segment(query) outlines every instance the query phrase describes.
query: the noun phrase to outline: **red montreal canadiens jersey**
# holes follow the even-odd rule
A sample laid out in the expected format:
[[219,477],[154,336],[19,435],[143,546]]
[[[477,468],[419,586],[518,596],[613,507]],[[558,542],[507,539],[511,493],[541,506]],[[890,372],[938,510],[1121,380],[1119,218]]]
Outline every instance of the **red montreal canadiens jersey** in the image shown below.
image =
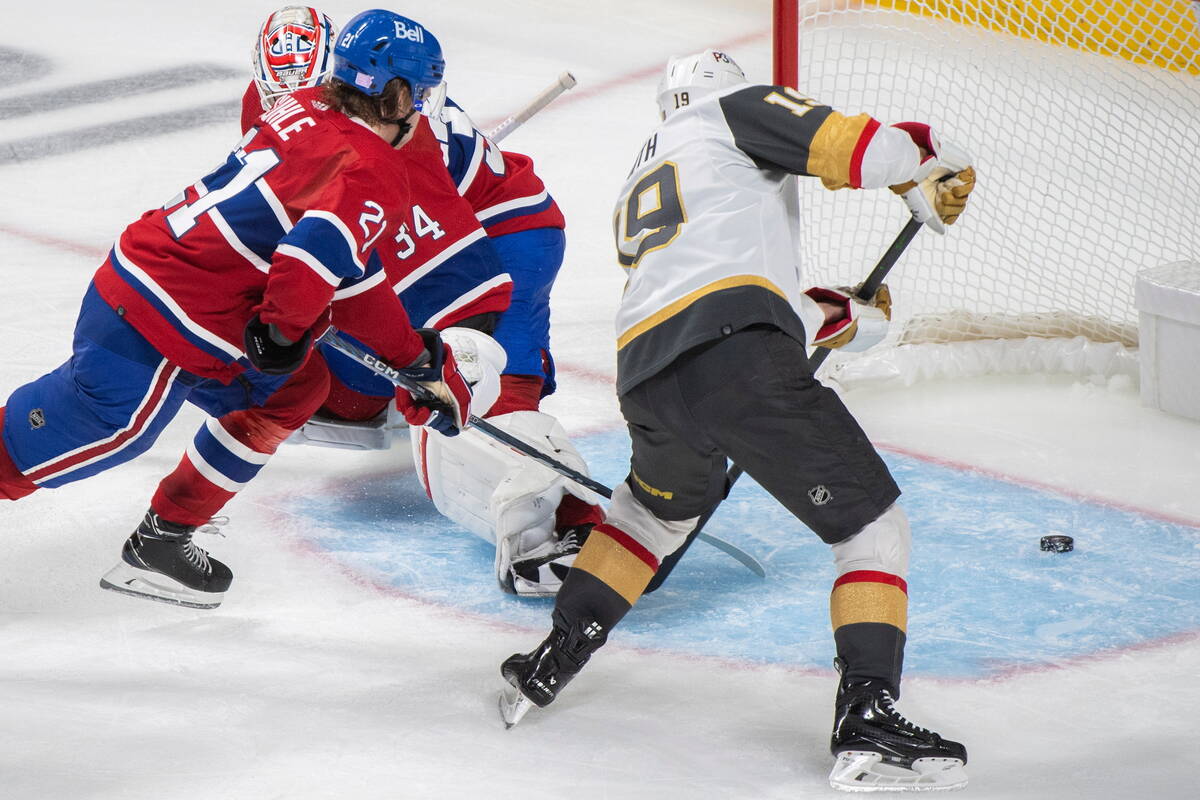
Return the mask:
[[534,172],[532,159],[522,154],[503,151],[478,130],[465,112],[448,100],[436,119],[430,121],[433,133],[441,143],[446,164],[459,191],[475,211],[476,216],[491,237],[499,236],[520,231],[542,228],[565,228],[565,219],[541,180]]
[[[444,328],[476,314],[505,311],[511,299],[512,284],[473,210],[460,195],[445,166],[441,148],[426,118],[417,114],[415,135],[400,149],[390,151],[407,177],[412,205],[385,239],[380,239],[376,247],[391,286],[400,297],[414,326]],[[242,125],[245,132],[263,112],[258,88],[251,82],[242,99]]]
[[410,211],[406,176],[389,145],[370,129],[319,103],[319,90],[303,90],[279,101],[246,135],[224,162],[164,206],[147,212],[124,231],[94,281],[102,296],[170,360],[194,374],[229,381],[244,369],[243,329],[254,313],[296,341],[332,306],[333,322],[394,363],[409,364],[423,349],[389,283],[375,247],[394,238]]

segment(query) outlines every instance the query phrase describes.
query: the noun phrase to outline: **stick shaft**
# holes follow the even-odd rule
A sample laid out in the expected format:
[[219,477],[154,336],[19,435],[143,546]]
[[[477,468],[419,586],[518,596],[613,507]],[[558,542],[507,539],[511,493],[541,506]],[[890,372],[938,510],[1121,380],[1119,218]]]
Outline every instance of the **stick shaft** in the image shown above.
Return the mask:
[[555,82],[544,90],[527,105],[522,109],[504,120],[487,134],[492,141],[497,143],[501,141],[548,105],[561,94],[575,86],[577,82],[573,75],[569,72],[563,72],[558,77]]
[[[365,351],[339,335],[337,329],[330,326],[318,341],[331,347],[348,356],[387,380],[410,393],[418,400],[436,407],[444,405],[428,388],[413,380],[399,370]],[[606,498],[611,498],[611,489],[541,451],[523,440],[504,431],[491,423],[471,414],[469,424],[484,434],[538,461],[553,470]]]
[[[923,224],[911,217],[864,281],[857,295],[859,299],[866,301],[872,298],[892,268],[909,245]],[[809,359],[814,373],[832,351],[828,348],[818,348]]]

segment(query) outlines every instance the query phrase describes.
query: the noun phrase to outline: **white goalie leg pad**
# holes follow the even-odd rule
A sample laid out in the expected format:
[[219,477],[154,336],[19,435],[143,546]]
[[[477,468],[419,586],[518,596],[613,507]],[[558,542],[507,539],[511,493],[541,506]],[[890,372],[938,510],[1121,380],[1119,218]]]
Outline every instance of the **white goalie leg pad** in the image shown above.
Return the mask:
[[627,483],[623,482],[614,488],[610,506],[607,512],[605,522],[619,529],[633,538],[654,555],[659,562],[679,548],[698,522],[699,516],[677,521],[663,520],[655,515],[634,497]]
[[852,571],[863,570],[880,571],[903,578],[907,577],[911,547],[911,531],[906,515],[898,504],[893,504],[878,517],[853,536],[832,546],[839,578]]
[[[592,503],[599,503],[601,498],[540,463],[475,430],[468,429],[456,437],[430,436],[423,429],[413,437],[414,459],[420,480],[439,512],[496,546],[495,568],[498,581],[505,586],[509,581],[512,561],[537,557],[557,544],[554,513],[566,492]],[[521,439],[587,476],[587,465],[567,437],[560,423],[552,416],[537,411],[519,411],[488,419],[493,425]]]

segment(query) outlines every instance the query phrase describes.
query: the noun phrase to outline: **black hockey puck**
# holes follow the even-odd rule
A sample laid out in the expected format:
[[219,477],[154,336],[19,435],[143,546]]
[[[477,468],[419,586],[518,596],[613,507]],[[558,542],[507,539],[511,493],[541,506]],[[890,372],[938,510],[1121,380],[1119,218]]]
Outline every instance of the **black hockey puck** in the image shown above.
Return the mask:
[[1074,546],[1073,537],[1065,535],[1049,535],[1041,537],[1040,548],[1043,551],[1061,553],[1073,551]]

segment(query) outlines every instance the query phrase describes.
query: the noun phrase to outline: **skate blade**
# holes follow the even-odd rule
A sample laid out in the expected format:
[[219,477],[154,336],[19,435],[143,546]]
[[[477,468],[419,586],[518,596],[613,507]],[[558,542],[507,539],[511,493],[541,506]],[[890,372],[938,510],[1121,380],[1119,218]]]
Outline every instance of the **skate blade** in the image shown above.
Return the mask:
[[516,687],[506,683],[499,696],[499,710],[507,730],[517,725],[534,705],[531,701],[522,694]]
[[915,760],[911,769],[883,762],[880,753],[857,751],[846,751],[839,754],[829,777],[830,784],[834,789],[852,792],[891,791],[938,791],[959,789],[965,786],[968,780],[962,760],[952,758],[923,758]]
[[128,596],[202,610],[217,608],[223,600],[224,592],[203,592],[191,589],[162,574],[137,568],[122,561],[101,578],[100,583],[101,588]]

